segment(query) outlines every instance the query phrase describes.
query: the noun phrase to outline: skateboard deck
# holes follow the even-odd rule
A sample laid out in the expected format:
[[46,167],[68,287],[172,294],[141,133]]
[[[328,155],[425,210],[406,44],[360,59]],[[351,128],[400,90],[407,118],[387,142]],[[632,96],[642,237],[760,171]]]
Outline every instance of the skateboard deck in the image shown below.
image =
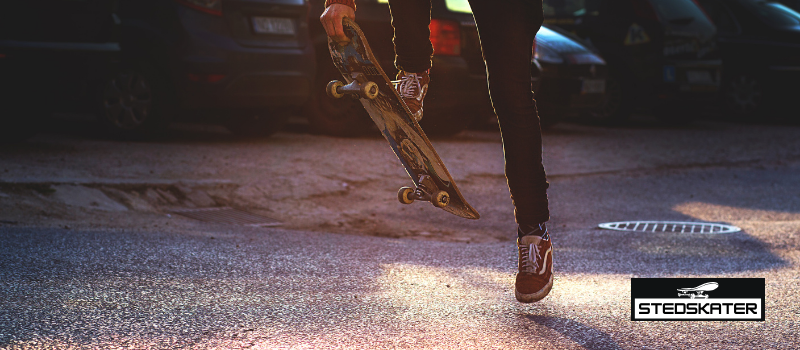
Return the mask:
[[374,56],[363,33],[355,22],[348,18],[344,18],[343,27],[346,34],[350,39],[349,43],[342,45],[329,38],[328,45],[334,64],[344,77],[345,82],[333,81],[328,84],[327,91],[330,96],[338,98],[348,95],[358,98],[395,153],[414,183],[414,187],[402,187],[397,195],[401,203],[409,204],[416,200],[430,201],[435,206],[455,215],[470,219],[477,219],[481,216],[466,200],[459,191],[455,182],[422,129],[412,116],[409,110]]

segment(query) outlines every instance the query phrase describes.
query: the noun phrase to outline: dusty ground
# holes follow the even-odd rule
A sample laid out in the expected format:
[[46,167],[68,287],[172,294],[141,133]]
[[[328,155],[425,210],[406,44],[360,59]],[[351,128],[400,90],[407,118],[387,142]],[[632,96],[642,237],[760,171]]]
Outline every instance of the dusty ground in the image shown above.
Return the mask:
[[[101,227],[140,228],[199,224],[170,213],[175,208],[230,206],[276,219],[286,228],[306,230],[445,241],[485,242],[510,240],[514,231],[512,208],[504,178],[500,134],[495,131],[467,131],[451,138],[432,141],[465,195],[482,216],[479,221],[467,220],[444,213],[428,203],[398,204],[396,190],[411,182],[381,137],[346,139],[305,134],[301,125],[290,126],[288,131],[262,140],[238,140],[218,127],[189,125],[178,126],[162,140],[146,142],[125,142],[102,139],[85,124],[68,122],[25,143],[0,149],[0,221],[9,224],[84,228]],[[644,120],[625,128],[605,128],[565,124],[544,133],[545,164],[552,186],[553,226],[584,228],[596,225],[589,206],[559,200],[559,190],[569,193],[571,179],[621,175],[625,179],[650,174],[713,168],[741,168],[785,166],[800,160],[800,147],[796,127],[743,125],[707,122],[699,122],[683,128],[672,129]],[[604,196],[589,188],[586,199],[598,206],[603,205]]]

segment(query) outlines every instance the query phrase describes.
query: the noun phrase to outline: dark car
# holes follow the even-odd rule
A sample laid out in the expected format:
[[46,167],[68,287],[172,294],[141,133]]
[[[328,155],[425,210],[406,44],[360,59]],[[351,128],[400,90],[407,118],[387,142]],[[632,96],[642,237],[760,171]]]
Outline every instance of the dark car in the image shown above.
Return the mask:
[[698,0],[716,24],[719,30],[718,40],[724,66],[724,75],[722,93],[724,104],[729,111],[740,117],[750,117],[758,114],[782,99],[793,99],[800,90],[796,82],[800,79],[800,14],[776,1],[750,0]]
[[[432,0],[431,40],[435,49],[430,84],[424,106],[424,117],[421,123],[426,133],[444,135],[453,134],[475,123],[482,124],[484,116],[492,115],[478,33],[467,0]],[[563,113],[597,109],[603,102],[604,79],[606,72],[604,61],[584,45],[553,30],[544,28],[537,38],[539,59],[533,59],[532,85],[539,102],[543,124],[547,125],[556,123]],[[312,129],[320,133],[335,135],[358,135],[373,127],[359,102],[345,99],[334,100],[327,97],[324,88],[330,80],[342,78],[333,65],[326,47],[326,33],[317,19],[323,11],[324,0],[312,0],[311,21],[311,33],[317,54],[318,74],[307,113]],[[356,20],[363,30],[373,50],[391,79],[396,73],[393,63],[394,53],[392,38],[391,16],[386,0],[359,0]]]
[[[308,5],[304,0],[84,0],[74,1],[46,0],[33,3],[24,1],[4,5],[0,49],[2,69],[11,71],[26,88],[17,95],[35,99],[36,103],[28,106],[45,105],[50,112],[73,108],[96,112],[109,129],[121,135],[136,136],[158,131],[172,119],[207,120],[220,123],[241,134],[267,135],[277,130],[291,113],[298,110],[307,102],[315,67],[313,48],[309,43],[307,19]],[[5,84],[7,89],[13,89],[13,84]]]
[[585,114],[595,117],[605,115],[610,96],[605,93],[608,70],[605,62],[601,56],[586,45],[578,38],[560,28],[544,25],[537,34],[535,40],[532,73],[534,97],[537,101],[542,127],[548,127],[570,116]]
[[73,112],[94,109],[98,104],[99,97],[98,88],[108,74],[117,68],[115,62],[119,59],[120,47],[116,39],[116,27],[113,15],[114,7],[110,1],[66,1],[48,0],[42,1],[17,1],[4,3],[0,16],[0,142],[20,141],[33,135],[50,114],[55,111]]
[[669,121],[680,121],[688,114],[678,112],[680,108],[714,100],[719,89],[721,74],[721,61],[715,44],[716,28],[693,0],[544,0],[545,23],[556,25],[582,38],[597,49],[606,61],[610,70],[607,88],[609,103],[602,118],[610,122],[618,122],[627,118],[634,108],[647,108]]
[[[127,99],[137,100],[138,93],[123,91],[117,88],[127,80],[142,81],[149,91],[151,107],[143,112],[148,113],[153,124],[166,117],[171,109],[179,110],[178,117],[191,118],[206,116],[224,124],[234,131],[242,134],[265,135],[276,131],[290,115],[306,104],[315,67],[313,49],[309,43],[307,18],[308,4],[303,0],[119,0],[120,34],[123,56],[128,70],[121,71],[113,86],[105,90],[107,116],[113,123],[125,125],[125,119],[118,117],[117,95],[121,104]],[[147,120],[134,123],[146,127]]]

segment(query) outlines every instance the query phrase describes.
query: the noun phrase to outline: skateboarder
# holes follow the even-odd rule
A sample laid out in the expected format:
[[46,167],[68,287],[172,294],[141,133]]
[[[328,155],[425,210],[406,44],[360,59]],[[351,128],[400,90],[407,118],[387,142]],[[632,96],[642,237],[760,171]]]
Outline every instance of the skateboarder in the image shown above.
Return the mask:
[[[548,201],[546,191],[549,186],[542,163],[542,144],[540,124],[530,85],[532,48],[534,37],[543,22],[542,0],[469,0],[479,32],[492,103],[501,129],[505,159],[505,172],[512,199],[516,221],[518,225],[517,240],[519,262],[515,285],[515,296],[518,301],[528,303],[540,300],[548,294],[552,286],[552,247],[546,224],[549,219]],[[423,102],[430,81],[429,73],[433,51],[429,32],[431,0],[389,0],[394,30],[395,65],[398,70],[396,88],[418,121],[422,118]],[[326,0],[326,8],[320,19],[328,35],[334,40],[341,42],[348,41],[342,28],[342,20],[345,16],[355,20],[356,0]]]

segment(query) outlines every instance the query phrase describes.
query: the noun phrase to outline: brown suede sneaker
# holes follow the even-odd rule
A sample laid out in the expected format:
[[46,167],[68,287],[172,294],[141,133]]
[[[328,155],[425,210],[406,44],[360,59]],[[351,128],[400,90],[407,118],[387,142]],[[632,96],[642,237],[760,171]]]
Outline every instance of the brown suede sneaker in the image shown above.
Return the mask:
[[423,109],[423,100],[427,92],[428,86],[430,79],[428,71],[417,73],[410,73],[403,71],[399,71],[397,75],[397,80],[393,81],[396,89],[410,110],[414,119],[418,122],[422,119]]
[[551,289],[553,284],[552,244],[548,233],[542,237],[532,235],[524,236],[518,239],[517,244],[519,252],[519,271],[516,276],[515,289],[515,297],[519,302],[528,303],[536,302],[547,296]]

